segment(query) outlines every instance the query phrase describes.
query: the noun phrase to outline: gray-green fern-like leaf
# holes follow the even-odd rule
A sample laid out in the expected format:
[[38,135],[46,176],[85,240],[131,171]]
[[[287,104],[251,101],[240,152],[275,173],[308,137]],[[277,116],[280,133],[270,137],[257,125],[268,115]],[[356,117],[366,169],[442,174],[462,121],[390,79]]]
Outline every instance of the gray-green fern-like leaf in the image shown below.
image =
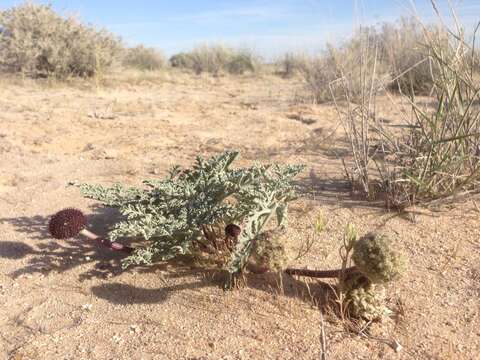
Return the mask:
[[183,169],[176,165],[164,180],[148,180],[143,182],[144,188],[125,187],[118,184],[109,187],[85,184],[77,185],[84,196],[101,201],[106,206],[118,208],[124,219],[115,225],[109,235],[111,241],[123,236],[132,237],[140,237],[150,242],[147,246],[138,249],[123,262],[124,266],[135,264],[148,264],[154,261],[171,259],[179,255],[192,254],[200,247],[208,247],[210,241],[218,251],[221,238],[213,239],[205,234],[205,226],[213,228],[234,222],[243,228],[238,238],[234,249],[228,252],[230,259],[225,265],[231,274],[242,271],[250,254],[253,240],[263,231],[266,224],[272,217],[276,218],[278,227],[283,227],[286,223],[289,202],[296,198],[293,178],[302,171],[303,166],[274,164],[269,166],[256,164],[250,167],[232,169],[231,165],[238,158],[238,152],[228,151],[222,154],[205,159],[198,157],[191,169]]

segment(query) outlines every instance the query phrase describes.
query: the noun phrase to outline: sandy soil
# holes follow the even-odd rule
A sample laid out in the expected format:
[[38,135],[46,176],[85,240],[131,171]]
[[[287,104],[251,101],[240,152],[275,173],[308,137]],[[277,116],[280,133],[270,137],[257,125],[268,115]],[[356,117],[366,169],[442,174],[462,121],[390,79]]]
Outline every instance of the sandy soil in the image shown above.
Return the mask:
[[[27,359],[318,359],[321,351],[322,316],[316,304],[326,291],[313,281],[307,285],[299,279],[284,278],[284,290],[279,290],[277,275],[248,275],[246,288],[224,293],[215,277],[200,270],[172,264],[120,271],[120,256],[81,239],[54,242],[45,231],[49,216],[61,208],[75,206],[88,213],[92,230],[104,235],[116,218],[116,213],[80,196],[76,188],[65,187],[69,180],[107,184],[120,182],[139,185],[142,179],[162,177],[172,164],[190,165],[197,154],[208,155],[235,148],[242,152],[241,166],[256,160],[307,164],[307,169],[301,176],[305,196],[292,205],[288,242],[292,249],[312,233],[312,222],[321,211],[328,219],[327,230],[319,237],[310,254],[294,265],[316,268],[336,268],[339,262],[338,249],[345,224],[352,221],[362,233],[379,229],[394,238],[411,263],[405,278],[388,288],[393,317],[371,327],[368,337],[346,331],[343,323],[327,312],[323,315],[328,359],[476,359],[480,353],[480,316],[479,211],[473,199],[432,211],[416,207],[403,216],[370,203],[351,199],[338,156],[345,153],[346,144],[332,105],[307,105],[298,101],[303,86],[296,81],[266,75],[255,78],[218,78],[171,74],[151,76],[137,74],[110,80],[108,86],[96,90],[87,84],[51,85],[13,79],[0,79],[0,358]],[[397,120],[402,113],[383,98],[380,111],[385,118]],[[395,340],[404,348],[397,353],[387,343]]]

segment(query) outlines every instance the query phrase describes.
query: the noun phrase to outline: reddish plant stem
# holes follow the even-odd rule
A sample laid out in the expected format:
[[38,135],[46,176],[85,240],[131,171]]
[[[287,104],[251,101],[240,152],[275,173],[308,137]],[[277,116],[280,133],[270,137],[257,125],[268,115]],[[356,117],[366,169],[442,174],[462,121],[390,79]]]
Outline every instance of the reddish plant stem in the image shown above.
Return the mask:
[[290,275],[296,275],[317,278],[339,278],[342,274],[342,273],[346,275],[358,271],[358,269],[355,265],[344,270],[340,269],[330,270],[321,270],[299,269],[288,268],[284,271]]
[[131,254],[135,249],[131,247],[121,244],[117,242],[113,242],[107,239],[101,238],[97,238],[96,241],[100,244],[111,249],[112,250],[126,252],[124,253]]
[[79,233],[91,240],[95,241],[100,244],[111,249],[112,250],[126,252],[124,253],[131,254],[135,249],[132,247],[126,246],[117,242],[113,242],[107,239],[103,238],[92,232],[86,229],[82,229]]

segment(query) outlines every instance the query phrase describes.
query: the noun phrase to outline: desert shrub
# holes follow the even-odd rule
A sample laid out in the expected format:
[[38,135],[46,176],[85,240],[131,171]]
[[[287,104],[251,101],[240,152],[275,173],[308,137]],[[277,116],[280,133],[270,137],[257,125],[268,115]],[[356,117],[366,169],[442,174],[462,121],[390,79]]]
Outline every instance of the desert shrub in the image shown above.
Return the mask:
[[53,76],[59,78],[64,78],[71,76],[89,77],[109,67],[114,61],[121,49],[121,44],[119,40],[107,31],[95,29],[82,24],[74,18],[64,18],[56,13],[50,6],[25,3],[0,12],[0,26],[3,30],[0,36],[0,66],[3,71],[23,73],[29,76],[36,77]]
[[431,50],[426,43],[425,35],[442,39],[438,45],[444,48],[448,47],[448,43],[446,31],[432,26],[423,26],[414,18],[402,18],[396,23],[386,23],[378,27],[360,27],[350,39],[338,46],[328,45],[326,50],[318,56],[308,58],[300,63],[293,55],[287,54],[283,62],[286,74],[292,73],[295,69],[299,69],[307,85],[308,90],[314,102],[331,101],[334,95],[337,99],[347,96],[354,101],[358,101],[363,91],[363,84],[366,78],[372,77],[374,67],[376,83],[371,85],[382,89],[384,83],[389,83],[388,89],[406,93],[429,94],[440,69],[431,59]]
[[192,59],[192,68],[197,75],[203,72],[207,72],[216,75],[223,69],[227,66],[232,57],[232,51],[226,47],[220,46],[208,46],[204,45],[196,48],[192,51],[190,55]]
[[328,58],[321,56],[313,57],[306,60],[303,66],[299,70],[306,84],[307,90],[311,95],[313,102],[318,103],[324,102],[332,99],[329,86],[331,82],[335,81],[337,78],[336,68],[332,68],[328,62]]
[[252,73],[256,71],[257,67],[257,60],[254,55],[250,52],[244,50],[242,51],[238,51],[234,53],[229,61],[226,65],[227,71],[231,74],[238,74],[240,75],[250,71]]
[[480,111],[478,105],[480,101],[479,88],[474,79],[474,64],[472,64],[470,48],[460,33],[450,32],[447,44],[443,35],[428,36],[426,40],[434,67],[439,69],[434,78],[433,95],[435,100],[433,109],[425,108],[412,95],[409,98],[414,116],[413,126],[405,142],[404,150],[399,153],[399,160],[403,166],[403,173],[418,197],[435,198],[447,196],[463,190],[472,190],[478,187],[480,179]]
[[441,39],[438,45],[443,47],[445,51],[448,46],[448,40],[444,29],[428,26],[424,26],[416,19],[412,17],[410,18],[403,18],[395,24],[384,24],[381,29],[379,35],[379,41],[381,45],[385,60],[388,65],[388,70],[394,80],[391,84],[390,89],[395,90],[399,90],[405,93],[413,92],[416,94],[429,94],[434,83],[434,78],[441,69],[431,60],[431,49],[426,42],[426,36]]
[[166,62],[164,57],[162,53],[157,50],[153,48],[149,48],[141,45],[135,47],[127,49],[124,56],[122,60],[122,64],[127,67],[135,68],[141,70],[158,70],[164,67]]
[[[384,80],[378,74],[386,74],[385,67],[382,62],[380,50],[377,39],[378,37],[374,28],[360,28],[353,38],[339,46],[327,45],[327,49],[320,55],[307,59],[300,68],[308,90],[312,97],[313,102],[318,103],[331,100],[335,97],[338,99],[347,97],[354,101],[358,101],[363,93],[363,85],[366,78],[371,78],[375,75],[375,82],[374,86],[378,87],[378,83]],[[360,62],[364,65],[359,66]]]
[[189,53],[181,52],[170,57],[169,62],[172,67],[179,68],[184,68],[189,69],[193,68],[193,61],[191,56]]
[[206,73],[217,75],[221,72],[225,72],[233,74],[243,74],[246,72],[256,72],[258,61],[253,53],[246,50],[237,50],[219,45],[204,45],[196,48],[190,52],[186,53],[180,53],[175,55],[170,58],[170,62],[173,67],[185,68],[192,70],[197,74]]
[[[376,99],[379,89],[373,85],[372,80],[364,82],[362,86],[364,95],[359,103],[348,102],[348,106],[344,109],[336,107],[348,137],[353,158],[352,168],[346,170],[353,187],[359,186],[368,197],[376,199],[379,194],[389,206],[402,208],[414,202],[445,198],[457,193],[477,191],[480,183],[480,109],[477,105],[480,101],[480,91],[475,79],[475,64],[472,60],[473,41],[466,40],[460,26],[455,31],[445,27],[433,31],[423,24],[419,24],[423,29],[423,44],[430,63],[432,104],[428,106],[418,101],[411,83],[409,85],[412,90],[402,95],[410,104],[413,117],[400,124],[394,129],[388,127],[375,114]],[[365,64],[361,61],[359,67]]]
[[[229,286],[246,266],[254,247],[259,248],[260,242],[269,240],[270,236],[263,236],[267,226],[277,229],[285,227],[288,203],[295,198],[295,189],[292,183],[293,179],[303,168],[302,166],[256,165],[246,168],[232,169],[231,164],[238,156],[238,152],[226,152],[206,160],[198,157],[194,166],[190,169],[173,168],[165,180],[144,181],[145,188],[135,188],[118,185],[109,188],[84,184],[79,186],[85,196],[103,202],[106,206],[119,208],[125,219],[114,226],[108,237],[113,240],[120,236],[140,236],[150,243],[144,247],[138,247],[131,256],[124,260],[124,265],[139,264],[149,264],[155,261],[163,261],[180,256],[190,256],[200,261],[210,261],[212,265],[228,270],[230,277]],[[270,219],[276,219],[272,225]],[[262,257],[267,258],[263,250]]]
[[283,58],[278,62],[277,66],[279,66],[281,75],[287,78],[294,76],[301,73],[303,71],[309,60],[309,57],[305,55],[289,52],[284,54]]

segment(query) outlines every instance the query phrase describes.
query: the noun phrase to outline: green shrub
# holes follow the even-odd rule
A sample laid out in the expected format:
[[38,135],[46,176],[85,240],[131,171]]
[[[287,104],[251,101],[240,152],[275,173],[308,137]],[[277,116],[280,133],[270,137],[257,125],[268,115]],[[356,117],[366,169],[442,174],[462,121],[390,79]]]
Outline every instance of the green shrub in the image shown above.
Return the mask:
[[166,62],[164,57],[162,53],[157,50],[153,48],[149,48],[141,45],[135,47],[127,49],[125,54],[123,58],[122,64],[127,67],[135,68],[141,70],[158,70],[164,68]]
[[73,18],[64,18],[59,15],[49,6],[25,3],[0,12],[0,27],[4,30],[0,35],[0,67],[3,71],[19,73],[34,77],[43,77],[52,76],[58,78],[65,78],[71,76],[89,77],[109,67],[121,51],[121,42],[109,32],[103,30],[99,31],[91,27],[82,24]]

